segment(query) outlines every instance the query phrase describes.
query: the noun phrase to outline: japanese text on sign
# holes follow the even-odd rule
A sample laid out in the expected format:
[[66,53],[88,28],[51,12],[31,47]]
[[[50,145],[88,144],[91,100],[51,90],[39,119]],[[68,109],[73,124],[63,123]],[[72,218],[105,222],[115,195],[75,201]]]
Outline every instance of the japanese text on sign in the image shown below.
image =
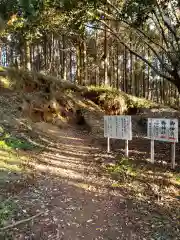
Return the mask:
[[127,140],[132,140],[132,129],[131,116],[104,116],[104,137],[111,138]]
[[147,132],[148,138],[156,140],[171,142],[178,142],[178,120],[176,119],[156,119],[154,118],[150,119],[149,117],[148,122],[148,134]]

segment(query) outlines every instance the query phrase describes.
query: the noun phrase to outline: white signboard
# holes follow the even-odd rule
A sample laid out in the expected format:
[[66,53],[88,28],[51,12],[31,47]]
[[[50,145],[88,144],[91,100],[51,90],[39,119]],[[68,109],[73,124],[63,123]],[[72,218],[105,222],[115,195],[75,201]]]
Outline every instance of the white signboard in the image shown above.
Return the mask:
[[117,116],[113,115],[115,116],[104,116],[104,137],[109,138],[119,139],[128,140],[132,140],[132,129],[131,116]]
[[149,139],[151,139],[151,162],[154,163],[154,140],[169,142],[171,143],[171,157],[172,167],[174,170],[175,166],[175,145],[177,141],[178,143],[178,120],[176,119],[161,119],[151,118],[153,119],[148,119],[148,130],[147,134]]
[[178,120],[176,119],[164,119],[149,118],[148,121],[148,130],[147,134],[149,139],[157,140],[161,141],[172,142],[178,142]]

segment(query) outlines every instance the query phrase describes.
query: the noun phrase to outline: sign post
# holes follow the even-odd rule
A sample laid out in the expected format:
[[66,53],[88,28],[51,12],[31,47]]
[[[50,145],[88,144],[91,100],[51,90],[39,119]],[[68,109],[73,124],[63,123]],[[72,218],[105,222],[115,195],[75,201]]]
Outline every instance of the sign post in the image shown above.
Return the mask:
[[151,161],[154,165],[154,139],[152,139],[151,142]]
[[151,138],[151,162],[154,163],[154,140],[162,141],[171,143],[171,165],[174,170],[175,166],[175,143],[178,142],[178,120],[176,119],[163,119],[149,118],[148,121],[148,126],[147,135],[150,140]]
[[107,152],[110,153],[110,138],[108,136],[107,141]]
[[131,116],[118,116],[114,115],[116,116],[104,116],[104,137],[108,138],[107,139],[107,151],[109,154],[110,150],[110,138],[119,139],[125,140],[125,154],[128,158],[129,154],[129,150],[128,148],[129,142],[127,141],[132,140],[132,129]]
[[176,143],[174,143],[176,142],[172,143],[171,148],[171,165],[172,169],[175,169],[175,157],[176,147]]
[[129,147],[128,144],[129,146],[129,141],[127,139],[125,142],[125,153],[126,157],[129,157]]

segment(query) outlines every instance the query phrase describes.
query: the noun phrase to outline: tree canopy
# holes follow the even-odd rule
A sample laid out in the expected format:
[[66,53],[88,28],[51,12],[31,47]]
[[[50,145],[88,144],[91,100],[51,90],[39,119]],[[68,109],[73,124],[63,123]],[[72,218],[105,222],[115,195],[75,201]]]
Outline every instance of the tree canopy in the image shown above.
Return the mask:
[[[83,23],[93,22],[92,27],[97,28],[106,26],[109,32],[117,38],[121,44],[125,46],[131,53],[139,58],[151,67],[155,73],[173,83],[177,86],[177,87],[180,92],[180,55],[179,57],[180,43],[179,35],[180,29],[180,10],[179,1],[163,0],[147,0],[143,1],[139,0],[131,0],[125,1],[117,0],[87,1],[80,1],[80,4],[76,4],[76,1],[70,0],[72,1],[65,1],[63,6],[67,11],[74,12],[74,18],[72,19],[73,23],[79,23],[79,28]],[[141,46],[141,50],[136,50],[129,45],[126,40],[131,38],[132,33]],[[141,52],[144,47],[148,48],[155,57],[155,64],[149,61],[147,56],[146,56]],[[56,1],[55,8],[62,7],[62,2]],[[121,27],[120,31],[116,28],[117,24]]]
[[[106,29],[107,34],[111,35],[124,47],[133,55],[150,67],[155,74],[164,79],[174,84],[180,92],[180,40],[179,36],[180,28],[180,8],[179,1],[175,0],[125,0],[127,1],[119,0],[83,0],[81,1],[70,0],[0,0],[0,14],[4,20],[8,22],[8,26],[7,31],[16,34],[19,30],[28,40],[41,37],[48,32],[56,32],[57,34],[61,31],[74,35],[83,37],[88,28],[92,28],[95,31]],[[12,19],[15,14],[16,18]]]

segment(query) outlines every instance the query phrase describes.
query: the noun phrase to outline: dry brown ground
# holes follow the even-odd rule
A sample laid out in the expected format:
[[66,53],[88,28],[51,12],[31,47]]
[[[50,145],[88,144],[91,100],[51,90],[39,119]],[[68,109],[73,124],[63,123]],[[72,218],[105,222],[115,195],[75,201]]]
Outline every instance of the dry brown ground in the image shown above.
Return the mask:
[[[162,204],[157,205],[155,202],[144,201],[137,198],[127,189],[121,187],[117,189],[112,187],[114,181],[102,171],[101,167],[103,162],[112,162],[115,158],[115,154],[106,154],[105,149],[100,146],[98,142],[91,137],[82,132],[71,129],[61,130],[51,125],[43,124],[37,124],[35,128],[42,131],[48,136],[49,142],[48,150],[39,154],[34,158],[33,165],[37,172],[36,179],[36,183],[23,191],[16,197],[19,205],[31,216],[42,210],[44,214],[27,225],[18,226],[17,232],[13,230],[13,234],[17,236],[13,239],[44,239],[57,239],[72,240],[85,239],[89,240],[96,239],[120,239],[124,240],[133,239],[178,239],[178,226],[176,220],[172,218]],[[163,217],[163,224],[159,221]],[[155,220],[157,220],[157,226],[155,226]]]
[[[167,239],[165,240],[179,239],[178,211],[178,199],[176,199],[178,186],[171,184],[172,193],[159,200],[153,195],[149,198],[139,195],[139,189],[145,187],[134,180],[131,187],[129,184],[116,187],[113,185],[117,182],[105,172],[103,166],[107,163],[114,164],[118,156],[123,153],[123,143],[118,141],[113,143],[114,153],[106,154],[106,141],[102,138],[96,138],[82,131],[73,128],[61,129],[49,124],[42,123],[38,124],[34,124],[34,130],[41,134],[43,140],[48,146],[45,151],[32,153],[32,160],[31,164],[34,172],[34,177],[31,183],[25,188],[14,196],[14,200],[18,203],[19,211],[15,220],[21,219],[24,213],[24,218],[35,215],[42,210],[43,214],[27,224],[23,224],[12,229],[13,240],[23,240],[27,239],[36,240],[58,240],[62,239],[67,240],[78,240],[82,239],[91,240],[99,239],[110,240],[120,239],[124,240]],[[138,161],[148,159],[149,142],[142,139],[136,139],[130,145],[130,156],[134,158]],[[148,171],[147,177],[150,184],[153,175],[159,176],[163,176],[165,171],[162,165],[154,171]],[[165,150],[163,145],[159,145],[158,149],[158,159],[164,159]],[[179,160],[179,146],[178,144],[177,157]],[[173,206],[175,206],[175,212],[173,215]],[[142,191],[149,191],[147,188]],[[153,170],[151,166],[149,170]]]

